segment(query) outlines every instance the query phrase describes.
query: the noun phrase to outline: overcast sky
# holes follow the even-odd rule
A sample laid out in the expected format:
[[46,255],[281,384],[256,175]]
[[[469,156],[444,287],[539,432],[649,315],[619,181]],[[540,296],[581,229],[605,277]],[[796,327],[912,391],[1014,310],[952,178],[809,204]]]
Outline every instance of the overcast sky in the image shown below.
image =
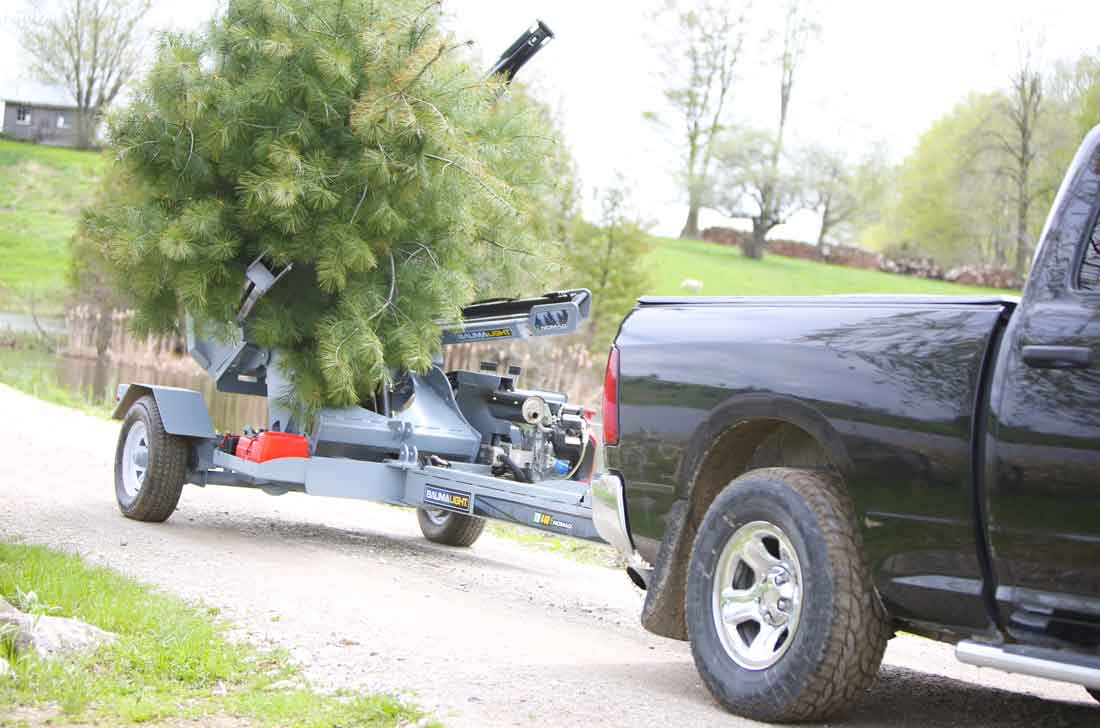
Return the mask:
[[[989,90],[1003,85],[1016,60],[1020,37],[1044,37],[1043,58],[1052,61],[1100,50],[1100,3],[1095,0],[926,0],[916,3],[891,0],[820,0],[821,35],[810,48],[794,93],[791,124],[793,140],[859,148],[878,141],[885,143],[895,159],[903,158],[929,124],[973,90]],[[657,223],[657,232],[676,234],[686,213],[674,186],[675,148],[641,117],[643,111],[660,109],[661,90],[653,75],[659,64],[652,44],[666,29],[656,27],[648,16],[661,0],[452,0],[444,2],[459,36],[474,40],[487,61],[495,58],[534,18],[541,18],[555,31],[557,38],[523,70],[521,78],[536,85],[542,97],[560,109],[567,137],[587,189],[610,183],[618,171],[633,185],[636,205]],[[735,119],[770,123],[777,110],[775,70],[750,61],[742,66],[732,105]],[[195,28],[214,13],[219,0],[154,0],[150,23],[158,27]],[[0,28],[0,98],[43,92],[26,80],[13,29],[6,21]],[[811,237],[817,232],[813,221],[805,217],[786,232],[794,237]],[[703,225],[718,221],[704,214]]]

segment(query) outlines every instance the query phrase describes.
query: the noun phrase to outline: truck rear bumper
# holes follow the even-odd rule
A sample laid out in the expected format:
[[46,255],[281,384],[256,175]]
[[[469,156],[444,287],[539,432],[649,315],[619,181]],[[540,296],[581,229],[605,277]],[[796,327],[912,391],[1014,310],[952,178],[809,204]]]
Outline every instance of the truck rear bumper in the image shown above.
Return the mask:
[[627,526],[624,493],[624,483],[619,475],[612,473],[603,473],[592,480],[592,495],[593,523],[598,534],[627,558],[632,557],[635,551]]

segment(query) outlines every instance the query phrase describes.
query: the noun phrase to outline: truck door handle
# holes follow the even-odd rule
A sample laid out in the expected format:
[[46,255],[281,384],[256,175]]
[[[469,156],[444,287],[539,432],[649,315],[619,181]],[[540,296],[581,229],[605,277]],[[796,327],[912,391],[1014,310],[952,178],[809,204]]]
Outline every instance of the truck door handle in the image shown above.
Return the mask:
[[1090,347],[1074,346],[1027,345],[1023,347],[1022,353],[1023,361],[1028,365],[1035,368],[1065,369],[1072,368],[1087,368],[1092,365],[1093,355]]

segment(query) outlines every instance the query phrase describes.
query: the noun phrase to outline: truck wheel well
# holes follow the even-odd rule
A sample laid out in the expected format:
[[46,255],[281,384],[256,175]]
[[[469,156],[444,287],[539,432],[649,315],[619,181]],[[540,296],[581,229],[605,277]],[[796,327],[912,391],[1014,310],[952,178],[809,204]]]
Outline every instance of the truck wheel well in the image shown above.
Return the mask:
[[684,533],[689,543],[709,506],[730,481],[751,470],[768,467],[786,467],[838,471],[827,452],[811,434],[796,425],[781,420],[759,419],[740,423],[722,433],[709,449],[695,476],[691,490],[690,533]]
[[769,467],[783,467],[824,470],[840,474],[841,470],[818,440],[806,430],[787,421],[771,418],[757,418],[740,422],[722,432],[702,456],[702,462],[693,475],[690,500],[680,501],[687,511],[679,520],[680,525],[666,533],[666,542],[662,544],[660,562],[654,581],[649,587],[641,622],[651,632],[675,639],[687,640],[684,604],[688,563],[698,528],[708,508],[722,490],[734,479],[751,470]]

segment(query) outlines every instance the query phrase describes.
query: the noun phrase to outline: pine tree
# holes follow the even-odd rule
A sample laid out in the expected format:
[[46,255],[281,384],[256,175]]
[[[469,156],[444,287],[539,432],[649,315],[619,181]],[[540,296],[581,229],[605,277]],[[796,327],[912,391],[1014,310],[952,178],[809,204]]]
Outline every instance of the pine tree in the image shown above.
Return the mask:
[[481,295],[518,293],[516,272],[529,273],[543,261],[529,221],[549,185],[544,162],[557,146],[546,113],[477,68],[466,46],[440,29],[439,4],[425,0],[230,0],[225,11],[204,33],[168,35],[161,41],[152,70],[132,104],[111,121],[111,140],[133,186],[120,203],[95,212],[91,221],[124,290],[134,300],[139,333],[175,330],[185,309],[205,331],[224,331],[237,309],[245,266],[261,254],[274,265],[294,264],[289,274],[259,302],[247,324],[249,339],[262,346],[280,347],[293,389],[287,401],[306,416],[321,406],[347,406],[368,398],[395,368],[426,370],[440,345],[439,320],[457,320],[461,306]]

